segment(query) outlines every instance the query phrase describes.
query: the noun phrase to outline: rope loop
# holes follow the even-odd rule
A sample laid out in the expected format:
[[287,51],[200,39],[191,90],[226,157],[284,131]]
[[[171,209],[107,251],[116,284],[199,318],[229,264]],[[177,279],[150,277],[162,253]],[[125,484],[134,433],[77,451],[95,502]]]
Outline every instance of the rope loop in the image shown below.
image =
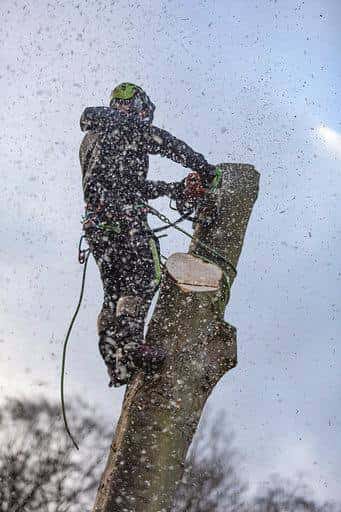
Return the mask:
[[70,323],[67,331],[63,345],[60,387],[61,403],[62,415],[64,423],[65,429],[73,444],[78,451],[79,447],[72,434],[69,427],[66,414],[65,397],[64,386],[65,378],[66,356],[68,344],[72,329],[79,312],[83,298],[85,286],[85,281],[87,269],[88,262],[90,254],[90,249],[82,249],[82,243],[85,235],[81,236],[78,248],[78,257],[79,263],[84,264],[80,294],[77,306]]
[[155,208],[145,203],[141,203],[141,206],[148,208],[149,213],[156,216],[163,222],[169,226],[180,232],[192,240],[193,240],[201,247],[208,251],[212,255],[218,258],[223,261],[226,265],[230,267],[236,276],[237,275],[237,271],[234,265],[221,254],[217,251],[206,244],[197,239],[192,235],[182,228],[177,225],[160,212]]

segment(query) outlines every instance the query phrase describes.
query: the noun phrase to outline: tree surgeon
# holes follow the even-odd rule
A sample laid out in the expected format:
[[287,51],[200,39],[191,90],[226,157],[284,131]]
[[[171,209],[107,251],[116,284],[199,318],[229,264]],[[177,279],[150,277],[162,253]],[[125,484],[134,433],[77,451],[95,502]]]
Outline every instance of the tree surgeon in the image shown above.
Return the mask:
[[[111,386],[119,386],[127,383],[136,369],[141,368],[148,372],[154,372],[162,365],[165,355],[162,351],[143,343],[144,324],[146,315],[160,278],[159,248],[158,241],[148,224],[146,205],[148,201],[165,195],[175,200],[178,208],[181,212],[194,210],[198,196],[208,187],[215,174],[215,166],[208,164],[204,157],[166,131],[152,124],[155,107],[145,92],[139,87],[130,83],[123,83],[116,87],[111,94],[110,107],[90,107],[85,109],[80,120],[81,129],[86,133],[80,148],[80,159],[82,171],[85,206],[85,213],[83,227],[88,244],[99,268],[104,290],[104,302],[98,318],[99,349],[107,367]],[[147,180],[149,154],[165,156],[193,171],[184,181],[171,183]]]

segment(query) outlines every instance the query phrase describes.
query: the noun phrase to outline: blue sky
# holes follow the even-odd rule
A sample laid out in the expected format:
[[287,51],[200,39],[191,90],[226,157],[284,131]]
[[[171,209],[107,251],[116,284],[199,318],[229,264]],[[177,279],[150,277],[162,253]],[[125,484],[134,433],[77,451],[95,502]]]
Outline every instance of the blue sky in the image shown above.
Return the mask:
[[[209,401],[213,410],[226,409],[228,426],[236,432],[236,444],[244,456],[243,469],[255,484],[276,471],[288,476],[305,471],[318,497],[341,499],[340,470],[340,314],[340,161],[341,157],[339,31],[341,4],[336,1],[253,0],[207,1],[40,1],[1,1],[0,26],[2,69],[0,80],[2,95],[0,151],[2,182],[1,265],[0,391],[3,396],[44,394],[57,399],[62,340],[78,297],[81,274],[76,255],[83,206],[78,151],[80,141],[79,118],[85,106],[105,104],[112,87],[122,81],[133,81],[145,88],[157,106],[154,124],[164,127],[204,154],[210,162],[245,162],[254,164],[261,174],[260,195],[251,219],[226,319],[238,328],[239,365],[220,382]],[[96,266],[91,262],[87,283],[86,296],[69,351],[67,383],[68,393],[80,393],[111,419],[119,413],[123,390],[108,390],[106,375],[97,351],[96,318],[102,296]],[[161,158],[151,157],[150,178],[182,180],[186,170]],[[187,242],[174,233],[163,241],[163,253],[186,250]],[[167,212],[167,201],[155,203]]]

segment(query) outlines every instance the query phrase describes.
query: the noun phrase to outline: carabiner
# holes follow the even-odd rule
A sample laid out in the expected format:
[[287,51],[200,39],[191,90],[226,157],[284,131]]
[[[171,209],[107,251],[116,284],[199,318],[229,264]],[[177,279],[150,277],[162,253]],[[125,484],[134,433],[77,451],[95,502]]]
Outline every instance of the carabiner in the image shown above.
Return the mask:
[[80,264],[84,264],[87,257],[90,252],[90,250],[89,248],[85,249],[82,249],[82,244],[83,240],[85,237],[85,235],[82,235],[80,238],[78,249],[78,260]]

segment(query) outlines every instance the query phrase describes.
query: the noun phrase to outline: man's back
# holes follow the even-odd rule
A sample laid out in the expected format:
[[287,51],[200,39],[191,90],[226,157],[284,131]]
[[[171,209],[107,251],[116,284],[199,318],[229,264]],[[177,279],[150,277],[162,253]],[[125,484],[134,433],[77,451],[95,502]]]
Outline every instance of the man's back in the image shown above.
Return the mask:
[[85,111],[82,117],[81,123],[85,129],[89,130],[82,142],[80,149],[80,158],[83,175],[83,181],[84,197],[87,204],[96,205],[106,205],[110,203],[131,204],[144,197],[143,191],[148,169],[148,154],[141,127],[136,123],[132,116],[121,114],[110,108],[110,117],[103,116],[91,120],[91,112]]

